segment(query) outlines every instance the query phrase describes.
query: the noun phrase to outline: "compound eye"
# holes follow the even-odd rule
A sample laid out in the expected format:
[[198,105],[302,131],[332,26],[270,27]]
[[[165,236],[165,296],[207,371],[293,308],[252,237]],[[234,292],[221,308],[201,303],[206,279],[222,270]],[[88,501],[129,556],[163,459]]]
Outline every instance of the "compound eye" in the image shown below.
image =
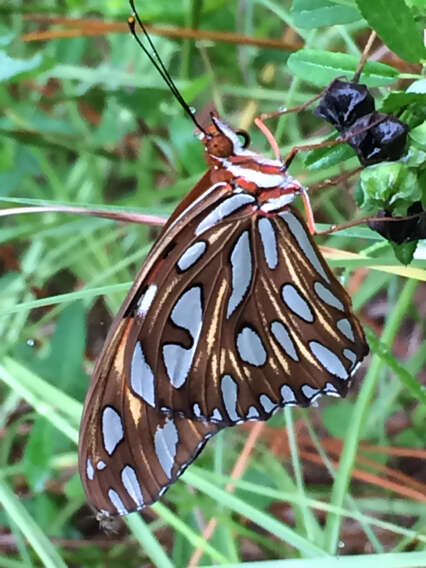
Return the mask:
[[214,135],[210,140],[207,141],[206,148],[208,153],[213,156],[227,158],[233,154],[233,146],[232,141],[222,134]]
[[245,149],[250,145],[250,137],[248,133],[244,130],[237,130],[236,133],[239,137],[241,140],[242,144],[242,148]]

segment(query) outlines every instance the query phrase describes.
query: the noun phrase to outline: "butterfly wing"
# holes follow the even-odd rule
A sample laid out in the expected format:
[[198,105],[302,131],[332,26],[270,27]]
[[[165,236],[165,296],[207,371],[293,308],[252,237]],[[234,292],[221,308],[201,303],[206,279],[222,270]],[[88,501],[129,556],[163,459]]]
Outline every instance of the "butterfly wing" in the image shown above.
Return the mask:
[[118,322],[94,372],[95,379],[87,396],[80,433],[79,460],[80,475],[91,505],[105,516],[126,514],[150,505],[159,498],[201,451],[208,439],[218,431],[218,425],[177,417],[170,417],[147,404],[129,388],[128,375],[124,363],[128,356],[126,351],[134,349],[136,339],[132,337],[133,324],[131,318],[123,318]]
[[79,439],[79,468],[82,481],[90,504],[106,517],[138,510],[155,502],[197,456],[203,448],[207,440],[219,430],[219,425],[178,417],[170,417],[150,405],[131,388],[130,374],[133,367],[128,363],[137,349],[139,330],[144,327],[144,318],[139,310],[136,318],[133,306],[141,302],[146,283],[151,273],[155,273],[156,264],[166,257],[175,233],[180,231],[180,208],[186,212],[186,218],[191,218],[192,212],[197,213],[198,196],[203,195],[206,199],[212,185],[208,171],[172,216],[147,258],[113,323],[93,373],[90,388],[85,401]]
[[155,265],[147,278],[145,292],[134,309],[138,340],[127,363],[131,390],[152,407],[175,416],[212,421],[223,426],[251,419],[266,419],[278,408],[287,404],[310,405],[320,393],[345,397],[351,378],[368,350],[360,324],[353,313],[348,295],[332,274],[313,241],[301,216],[288,206],[273,213],[262,211],[253,195],[243,192],[222,195],[221,201],[212,203],[190,219],[174,234],[173,245]]

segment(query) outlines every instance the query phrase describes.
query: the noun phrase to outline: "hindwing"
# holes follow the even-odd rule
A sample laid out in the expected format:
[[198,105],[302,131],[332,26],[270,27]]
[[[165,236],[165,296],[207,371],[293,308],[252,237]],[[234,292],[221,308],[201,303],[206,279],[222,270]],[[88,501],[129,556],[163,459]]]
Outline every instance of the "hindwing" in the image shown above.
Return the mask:
[[108,349],[100,359],[94,375],[97,380],[93,382],[86,401],[80,435],[79,458],[80,475],[91,505],[105,516],[123,515],[150,505],[157,500],[199,454],[208,439],[218,431],[218,425],[167,415],[152,407],[130,389],[127,381],[128,375],[123,369],[132,329],[132,318],[123,318],[108,343]]

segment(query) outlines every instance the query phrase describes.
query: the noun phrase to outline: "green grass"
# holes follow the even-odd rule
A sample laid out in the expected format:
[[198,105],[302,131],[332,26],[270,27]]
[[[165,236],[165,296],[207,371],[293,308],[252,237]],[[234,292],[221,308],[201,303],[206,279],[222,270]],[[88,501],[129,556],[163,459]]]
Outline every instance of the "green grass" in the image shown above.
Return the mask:
[[[425,378],[426,353],[424,304],[426,268],[424,244],[417,249],[418,258],[405,267],[396,259],[390,245],[366,227],[356,227],[317,241],[338,250],[358,254],[350,259],[327,257],[351,291],[356,311],[366,325],[372,354],[361,370],[347,400],[322,400],[318,408],[286,410],[273,418],[254,449],[232,496],[224,489],[249,433],[244,427],[230,428],[211,441],[203,454],[152,510],[130,516],[118,534],[104,535],[87,505],[76,470],[78,429],[85,392],[106,331],[158,230],[152,227],[51,211],[2,217],[0,227],[0,529],[0,566],[186,566],[195,550],[202,548],[202,566],[334,566],[426,566],[425,507],[409,490],[422,481],[420,457],[392,456],[391,449],[424,449],[425,393],[419,385]],[[192,127],[150,63],[126,32],[24,43],[20,34],[62,27],[36,22],[31,13],[124,22],[128,14],[127,1],[6,1],[2,7],[0,62],[0,200],[3,208],[34,206],[81,206],[168,216],[206,169],[201,149]],[[204,41],[175,40],[152,36],[169,70],[188,102],[204,113],[213,100],[223,117],[236,127],[249,128],[255,149],[270,154],[267,143],[251,122],[257,114],[304,102],[327,84],[327,73],[345,71],[346,59],[307,61],[303,52],[289,59],[290,51]],[[316,25],[302,28],[298,10],[302,4],[261,0],[255,2],[139,2],[142,17],[152,24],[184,27],[196,21],[202,29],[237,32],[258,38],[281,38],[286,25],[294,21],[307,49],[340,51],[358,58],[369,32],[366,20],[351,16],[356,2],[329,2],[334,10],[316,11],[324,2],[306,3]],[[317,192],[312,198],[317,220],[328,225],[361,216],[353,199],[357,176],[351,184]],[[319,141],[329,130],[308,111],[271,122],[284,155],[293,145]],[[297,157],[290,171],[308,186],[358,165],[354,157],[342,161],[331,151],[317,169],[305,166],[306,153]],[[378,81],[377,100],[419,78],[417,66],[394,69],[371,68],[366,79]],[[387,475],[356,460],[362,455],[407,476],[392,490],[386,487]],[[418,142],[420,129],[418,104],[411,141],[413,172],[425,176]],[[335,457],[324,442],[329,436],[342,440],[342,455]],[[219,526],[210,540],[203,539],[203,527],[215,516]],[[384,484],[360,481],[353,470],[375,473]],[[385,453],[367,453],[364,443],[389,448]],[[305,453],[308,438],[313,452],[322,463],[310,462]],[[406,52],[410,58],[416,51],[415,41]],[[416,186],[406,200],[415,200]],[[278,444],[288,439],[288,451]],[[393,49],[404,50],[396,40]]]

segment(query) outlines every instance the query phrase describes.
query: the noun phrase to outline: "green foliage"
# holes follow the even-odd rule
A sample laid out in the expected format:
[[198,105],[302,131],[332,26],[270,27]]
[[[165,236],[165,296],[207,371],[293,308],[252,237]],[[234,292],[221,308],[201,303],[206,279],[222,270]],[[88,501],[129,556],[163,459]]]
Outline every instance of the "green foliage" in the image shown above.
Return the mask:
[[[159,229],[52,211],[3,216],[0,228],[0,477],[0,530],[11,542],[0,562],[3,566],[186,566],[196,547],[202,547],[201,565],[241,565],[252,559],[302,562],[304,567],[333,566],[331,555],[339,554],[339,565],[388,566],[426,565],[419,504],[415,498],[359,483],[350,485],[352,468],[361,439],[376,444],[421,447],[425,396],[418,379],[426,363],[421,281],[426,279],[423,247],[409,267],[399,265],[388,242],[365,227],[349,228],[323,241],[337,251],[329,263],[344,273],[357,311],[375,327],[368,337],[372,353],[346,401],[321,401],[318,409],[279,412],[257,444],[233,496],[224,489],[248,434],[245,429],[232,427],[212,441],[186,474],[149,513],[128,519],[132,534],[102,535],[85,499],[77,471],[76,447],[82,404],[93,365],[112,318]],[[91,36],[90,19],[124,23],[129,11],[126,0],[5,1],[0,7],[0,198],[3,208],[78,206],[167,216],[206,170],[203,152],[188,120],[153,67],[126,31]],[[332,0],[261,1],[243,4],[234,1],[174,2],[158,0],[137,2],[144,20],[154,25],[237,32],[260,39],[287,37],[286,24],[291,21],[306,45],[298,51],[152,36],[165,64],[188,103],[195,106],[204,121],[214,103],[224,118],[238,128],[249,128],[255,149],[272,155],[264,137],[251,125],[253,115],[303,103],[338,75],[353,76],[371,24],[383,40],[402,57],[417,63],[424,55],[416,35],[422,8],[420,0],[390,3]],[[378,109],[400,115],[410,126],[408,155],[400,161],[363,170],[366,187],[361,203],[373,209],[392,203],[399,214],[415,200],[424,200],[425,87],[416,67],[401,71],[387,63],[368,62],[360,80],[375,89]],[[352,150],[345,144],[298,155],[290,171],[308,187],[358,165]],[[330,226],[356,217],[352,187],[341,185],[311,194],[316,215]],[[327,128],[308,111],[282,117],[276,132],[284,156],[293,145],[318,142]],[[33,14],[83,19],[86,23],[73,37],[24,42],[23,33],[75,28],[37,19]],[[340,437],[344,448],[338,467],[334,467],[321,443],[321,435]],[[359,529],[359,547],[338,549],[339,540],[345,541],[347,520]],[[307,433],[325,465],[309,465],[301,438]],[[219,518],[219,530],[209,542],[202,537],[203,526],[213,516]],[[387,456],[387,465],[411,475],[402,462]],[[391,433],[403,417],[404,432]],[[401,79],[415,80],[407,90]],[[280,442],[289,439],[289,455]]]

